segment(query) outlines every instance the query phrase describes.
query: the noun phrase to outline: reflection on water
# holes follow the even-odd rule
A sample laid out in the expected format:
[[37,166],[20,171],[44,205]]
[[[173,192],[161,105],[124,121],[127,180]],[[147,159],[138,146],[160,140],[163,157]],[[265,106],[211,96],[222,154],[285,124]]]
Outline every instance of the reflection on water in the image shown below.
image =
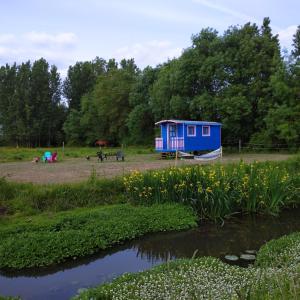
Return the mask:
[[181,232],[162,233],[149,235],[144,237],[114,248],[108,251],[104,251],[91,257],[74,261],[69,261],[56,267],[17,272],[0,271],[0,295],[9,295],[20,296],[24,299],[67,299],[76,293],[78,289],[94,286],[107,281],[126,272],[135,272],[147,269],[168,259],[187,257],[192,257],[193,253],[198,249],[197,256],[211,256],[223,258],[227,254],[240,254],[247,250],[258,250],[262,244],[269,240],[300,229],[300,209],[283,212],[278,218],[260,216],[254,217],[248,216],[232,219],[221,226],[213,224],[200,224],[199,228]]

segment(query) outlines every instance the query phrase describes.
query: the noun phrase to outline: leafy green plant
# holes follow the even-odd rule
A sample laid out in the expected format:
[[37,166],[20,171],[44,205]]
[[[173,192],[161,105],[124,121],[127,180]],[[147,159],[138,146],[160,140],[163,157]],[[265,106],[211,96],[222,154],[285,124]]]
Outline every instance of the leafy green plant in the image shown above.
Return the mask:
[[224,165],[197,166],[181,168],[172,168],[164,170],[159,170],[142,173],[136,171],[128,176],[124,177],[124,183],[128,199],[132,202],[138,204],[144,204],[174,202],[183,203],[192,206],[197,212],[200,218],[205,218],[216,219],[225,217],[236,212],[246,212],[255,213],[260,212],[273,214],[277,214],[282,207],[286,207],[299,202],[299,190],[300,186],[299,177],[299,169],[300,165],[298,159],[288,162],[269,163],[271,162],[246,164],[242,162],[240,164]]
[[100,250],[133,238],[138,237],[146,233],[161,231],[186,229],[197,225],[196,221],[196,217],[192,210],[184,206],[173,204],[156,205],[149,207],[140,206],[136,207],[126,204],[121,205],[110,205],[92,209],[81,209],[49,215],[45,214],[30,218],[13,219],[12,222],[3,222],[0,231],[0,268],[14,268],[18,269],[39,266],[44,266],[61,262],[68,258],[74,258],[81,256],[88,255]]

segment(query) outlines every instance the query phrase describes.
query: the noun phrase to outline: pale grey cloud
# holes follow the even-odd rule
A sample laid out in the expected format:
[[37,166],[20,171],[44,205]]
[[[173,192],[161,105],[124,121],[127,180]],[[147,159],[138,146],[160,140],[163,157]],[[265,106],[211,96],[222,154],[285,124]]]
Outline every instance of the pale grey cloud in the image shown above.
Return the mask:
[[293,35],[295,34],[297,29],[297,25],[292,25],[288,27],[279,31],[278,30],[278,35],[280,42],[282,48],[286,48],[286,49],[290,50],[292,46]]
[[23,36],[25,40],[29,41],[33,44],[47,46],[58,46],[62,47],[71,46],[75,45],[78,39],[77,38],[76,34],[75,34],[71,32],[66,32],[55,34],[48,34],[50,33],[32,31],[32,32],[25,33]]
[[155,66],[158,64],[165,62],[169,59],[180,56],[182,49],[174,46],[171,42],[164,40],[153,40],[148,42],[140,43],[136,43],[129,46],[125,46],[120,48],[115,51],[114,56],[119,60],[123,58],[129,59],[134,58],[138,66],[143,67],[148,65]]
[[[130,14],[147,18],[157,21],[167,23],[171,23],[190,26],[201,26],[206,27],[211,21],[211,17],[207,16],[199,11],[193,12],[186,10],[178,10],[175,5],[171,5],[167,2],[161,1],[159,5],[153,1],[133,1],[133,2],[120,0],[108,1],[90,0],[86,0],[88,3],[98,9],[108,8],[117,11],[121,12],[125,14]],[[220,24],[219,20],[215,20],[215,23]]]
[[[261,23],[261,20],[258,19],[253,16],[245,14],[245,13],[239,11],[225,6],[212,1],[204,0],[192,0],[193,2],[212,9],[228,15],[232,16],[241,20],[245,22],[253,22],[259,24]],[[277,31],[281,30],[281,28],[275,25],[272,25],[273,28]]]
[[11,43],[15,41],[15,36],[12,34],[0,34],[0,44],[4,44]]
[[[261,21],[254,17],[243,13],[237,10],[232,9],[228,7],[226,7],[215,2],[206,0],[192,0],[193,2],[215,10],[225,14],[230,15],[239,19],[245,22],[249,22],[250,21],[254,22],[258,24],[262,22]],[[288,27],[283,29],[280,27],[276,25],[272,24],[272,27],[278,35],[279,40],[282,48],[287,48],[289,51],[291,48],[293,35],[295,34],[297,27],[297,25],[293,25],[289,26]]]
[[71,32],[63,32],[54,34],[32,31],[20,35],[4,34],[0,34],[0,65],[8,63],[11,64],[15,62],[20,63],[29,60],[33,61],[41,58],[42,57],[46,59],[51,64],[55,64],[62,73],[65,74],[68,67],[76,61],[76,48],[79,41],[76,35]]

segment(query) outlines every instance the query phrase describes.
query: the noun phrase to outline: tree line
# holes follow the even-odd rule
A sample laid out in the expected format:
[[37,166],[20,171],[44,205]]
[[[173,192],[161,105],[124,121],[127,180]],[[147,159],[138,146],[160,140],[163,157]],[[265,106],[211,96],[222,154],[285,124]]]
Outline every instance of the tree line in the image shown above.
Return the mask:
[[223,143],[230,143],[239,139],[256,144],[273,145],[282,144],[292,148],[300,143],[300,25],[295,33],[291,53],[281,53],[278,36],[272,34],[269,18],[265,18],[261,27],[248,23],[243,26],[232,26],[221,35],[215,30],[207,27],[191,37],[191,46],[184,50],[181,56],[154,67],[147,67],[140,71],[133,59],[118,61],[111,59],[107,61],[97,57],[93,61],[79,62],[69,67],[66,79],[62,81],[56,67],[50,65],[43,59],[30,63],[8,65],[0,67],[0,141],[4,144],[36,146],[55,145],[65,141],[70,144],[83,145],[93,145],[96,139],[105,139],[114,144],[152,144],[156,131],[154,123],[162,119],[184,119],[215,121],[223,123],[222,134]]

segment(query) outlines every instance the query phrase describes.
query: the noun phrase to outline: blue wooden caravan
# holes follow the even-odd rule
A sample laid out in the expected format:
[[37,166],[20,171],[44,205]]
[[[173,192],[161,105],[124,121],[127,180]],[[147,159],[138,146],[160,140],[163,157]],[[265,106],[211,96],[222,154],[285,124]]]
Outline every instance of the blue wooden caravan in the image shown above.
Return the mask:
[[178,151],[189,152],[198,151],[215,150],[221,148],[221,123],[214,122],[198,121],[172,120],[162,120],[154,124],[156,125],[160,125],[161,131],[161,137],[155,139],[155,145],[156,151],[161,152],[174,152]]

